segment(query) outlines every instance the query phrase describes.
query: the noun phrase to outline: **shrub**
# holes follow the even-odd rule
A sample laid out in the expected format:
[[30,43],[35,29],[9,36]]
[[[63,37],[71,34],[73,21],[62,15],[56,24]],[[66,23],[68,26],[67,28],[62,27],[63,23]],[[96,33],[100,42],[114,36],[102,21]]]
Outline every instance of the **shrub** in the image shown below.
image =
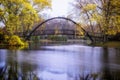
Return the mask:
[[67,41],[67,37],[63,36],[52,35],[54,36],[49,36],[48,38],[49,40],[58,41]]
[[19,36],[14,35],[12,36],[11,36],[8,42],[9,45],[14,46],[22,46],[26,44],[18,37]]

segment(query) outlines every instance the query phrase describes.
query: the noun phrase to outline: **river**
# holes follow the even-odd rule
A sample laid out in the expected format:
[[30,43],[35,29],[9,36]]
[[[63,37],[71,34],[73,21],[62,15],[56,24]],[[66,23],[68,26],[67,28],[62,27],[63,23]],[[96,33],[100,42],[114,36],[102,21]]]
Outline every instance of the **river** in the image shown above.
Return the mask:
[[120,48],[104,47],[94,47],[85,45],[77,44],[66,44],[64,45],[55,45],[41,46],[22,50],[2,49],[0,49],[0,80],[120,80]]

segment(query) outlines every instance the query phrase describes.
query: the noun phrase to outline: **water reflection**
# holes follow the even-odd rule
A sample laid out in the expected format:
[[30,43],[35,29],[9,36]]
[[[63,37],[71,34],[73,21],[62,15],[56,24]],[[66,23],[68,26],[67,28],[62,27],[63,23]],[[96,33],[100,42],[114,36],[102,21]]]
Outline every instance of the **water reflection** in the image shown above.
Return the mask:
[[120,53],[120,49],[118,48],[106,48],[96,47],[92,47],[77,45],[66,45],[62,46],[42,46],[42,49],[38,50],[0,50],[0,80],[120,80],[120,56],[118,56]]

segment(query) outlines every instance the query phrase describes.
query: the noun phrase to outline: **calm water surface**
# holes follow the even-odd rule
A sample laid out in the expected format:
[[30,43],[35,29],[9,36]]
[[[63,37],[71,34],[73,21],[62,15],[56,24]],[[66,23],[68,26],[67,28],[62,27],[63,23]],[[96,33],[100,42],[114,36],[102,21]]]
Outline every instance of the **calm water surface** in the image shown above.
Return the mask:
[[19,50],[13,50],[1,49],[0,52],[0,80],[120,80],[120,48],[109,48],[97,47],[93,47],[76,44],[70,44],[72,45],[68,45],[48,46],[43,46],[39,47],[39,49]]

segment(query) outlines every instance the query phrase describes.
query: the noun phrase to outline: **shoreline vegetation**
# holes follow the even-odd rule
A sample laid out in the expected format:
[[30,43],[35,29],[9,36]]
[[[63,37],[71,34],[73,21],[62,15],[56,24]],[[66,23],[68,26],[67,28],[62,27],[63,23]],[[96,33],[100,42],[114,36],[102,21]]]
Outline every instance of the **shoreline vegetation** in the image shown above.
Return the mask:
[[16,35],[9,36],[7,35],[3,35],[5,36],[1,36],[0,44],[0,48],[1,48],[5,49],[3,48],[11,49],[21,49],[29,47],[28,46],[28,42],[24,41],[23,39]]
[[120,42],[118,41],[108,41],[106,42],[105,42],[93,44],[93,46],[104,47],[119,47],[120,49]]
[[[33,43],[37,44],[33,41],[27,41],[27,42],[21,39],[17,36],[14,36],[10,39],[12,40],[7,40],[11,42],[9,42],[9,44],[4,43],[0,43],[0,49],[4,49],[17,50],[15,49],[19,50],[26,49],[29,47],[29,43]],[[53,40],[49,40],[45,39],[47,40],[40,40],[39,43],[41,43],[41,46],[45,44],[45,46],[47,42],[47,45],[52,44],[50,43],[55,44],[61,44],[62,46],[63,42],[65,44],[76,44],[77,43],[78,44],[82,42],[83,44],[85,41],[72,40],[58,41]],[[108,41],[106,42],[102,42],[90,44],[86,43],[88,46],[99,47],[112,47],[110,48],[114,47],[119,48],[120,46],[120,42],[118,41]]]
[[4,35],[2,35],[1,33],[0,37],[1,35],[0,40],[0,49],[25,49],[29,47],[29,43],[37,43],[35,42],[42,44],[40,45],[48,44],[46,45],[53,44],[62,44],[60,45],[65,44],[76,44],[77,42],[77,44],[81,43],[85,44],[89,46],[98,47],[120,47],[120,42],[118,41],[113,41],[115,40],[111,41],[101,42],[91,43],[91,41],[87,40],[72,39],[67,39],[67,37],[63,36],[65,37],[61,36],[55,36],[57,35],[52,36],[49,36],[48,39],[42,39],[38,37],[33,37],[31,41],[26,41],[22,38],[16,35],[11,35],[13,36],[7,35],[2,34]]

